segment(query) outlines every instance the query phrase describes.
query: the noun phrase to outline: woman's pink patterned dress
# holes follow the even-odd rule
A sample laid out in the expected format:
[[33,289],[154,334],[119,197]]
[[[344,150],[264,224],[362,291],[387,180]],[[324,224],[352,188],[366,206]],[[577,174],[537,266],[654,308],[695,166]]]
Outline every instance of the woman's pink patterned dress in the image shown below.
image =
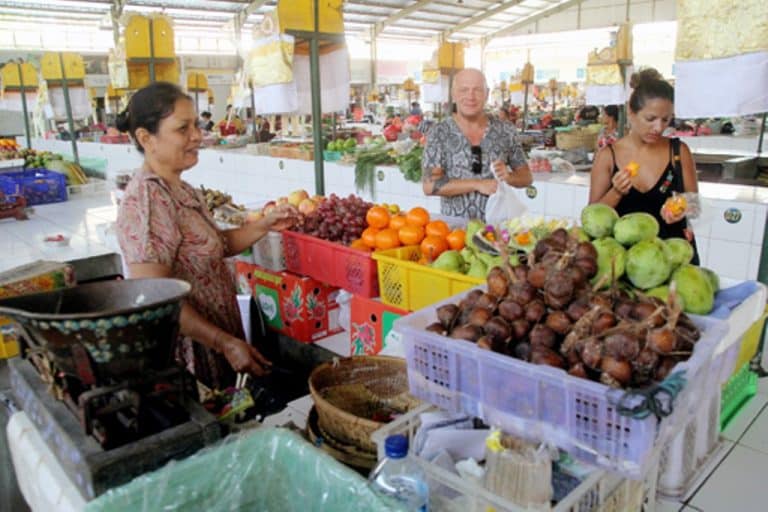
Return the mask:
[[[171,267],[173,276],[188,282],[193,286],[187,302],[209,321],[232,335],[245,339],[236,297],[236,290],[233,277],[225,262],[226,242],[211,216],[200,193],[184,181],[179,185],[169,184],[151,171],[140,169],[134,175],[127,187],[119,209],[117,225],[119,243],[127,264],[158,263]],[[234,383],[234,372],[224,357],[187,337],[180,337],[176,353],[191,372],[207,386],[220,389]]]

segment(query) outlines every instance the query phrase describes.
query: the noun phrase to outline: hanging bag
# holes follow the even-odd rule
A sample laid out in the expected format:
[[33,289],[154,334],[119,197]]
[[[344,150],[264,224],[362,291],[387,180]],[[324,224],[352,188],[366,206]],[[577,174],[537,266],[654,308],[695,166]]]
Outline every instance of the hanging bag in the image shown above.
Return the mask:
[[513,187],[508,184],[496,176],[498,183],[497,191],[489,197],[486,205],[485,220],[488,225],[497,225],[501,223],[523,215],[527,212],[527,208],[518,197]]

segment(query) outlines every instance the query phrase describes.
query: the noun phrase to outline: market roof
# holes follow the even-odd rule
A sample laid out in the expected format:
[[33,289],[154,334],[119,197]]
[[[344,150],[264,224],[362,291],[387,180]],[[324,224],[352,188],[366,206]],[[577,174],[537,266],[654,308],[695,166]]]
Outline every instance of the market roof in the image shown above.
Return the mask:
[[[582,0],[345,0],[343,9],[346,33],[367,36],[374,30],[379,36],[403,39],[424,39],[472,40],[497,36],[577,4]],[[176,25],[195,28],[220,30],[234,27],[234,20],[238,19],[246,30],[262,19],[263,13],[274,8],[278,0],[0,0],[0,19],[19,21],[55,19],[65,22],[94,24],[105,29],[111,29],[111,9],[124,12],[164,12],[175,20]]]

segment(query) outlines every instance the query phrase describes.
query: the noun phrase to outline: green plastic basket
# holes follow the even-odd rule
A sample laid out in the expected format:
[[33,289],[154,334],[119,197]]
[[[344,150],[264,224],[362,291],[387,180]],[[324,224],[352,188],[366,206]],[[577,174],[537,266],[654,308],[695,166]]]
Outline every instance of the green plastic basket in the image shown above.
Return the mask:
[[750,363],[746,362],[738,372],[734,374],[722,388],[720,423],[720,430],[723,431],[738,415],[745,406],[757,392],[758,386],[758,378],[756,373],[750,370]]

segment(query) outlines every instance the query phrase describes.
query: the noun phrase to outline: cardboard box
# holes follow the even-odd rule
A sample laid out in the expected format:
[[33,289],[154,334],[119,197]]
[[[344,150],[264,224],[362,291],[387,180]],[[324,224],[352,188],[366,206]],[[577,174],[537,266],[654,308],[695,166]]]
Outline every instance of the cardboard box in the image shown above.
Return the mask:
[[[0,273],[0,299],[29,294],[44,292],[75,285],[75,279],[73,267],[67,264],[56,262],[37,261],[14,268],[5,272]],[[18,332],[10,318],[0,316],[0,359],[13,357],[19,354]]]
[[386,338],[392,328],[394,321],[407,313],[405,310],[384,304],[377,298],[373,299],[355,295],[351,299],[350,328],[350,355],[376,355],[385,347]]
[[40,260],[0,273],[0,299],[4,298],[49,291],[65,287],[75,286],[75,277],[73,267],[67,264],[58,262],[49,262]]
[[285,271],[275,272],[259,266],[239,261],[236,264],[239,287],[248,282],[252,294],[259,303],[268,325],[272,329],[303,343],[312,343],[318,340],[342,331],[338,321],[339,307],[335,300],[339,290],[308,277],[296,275]]

